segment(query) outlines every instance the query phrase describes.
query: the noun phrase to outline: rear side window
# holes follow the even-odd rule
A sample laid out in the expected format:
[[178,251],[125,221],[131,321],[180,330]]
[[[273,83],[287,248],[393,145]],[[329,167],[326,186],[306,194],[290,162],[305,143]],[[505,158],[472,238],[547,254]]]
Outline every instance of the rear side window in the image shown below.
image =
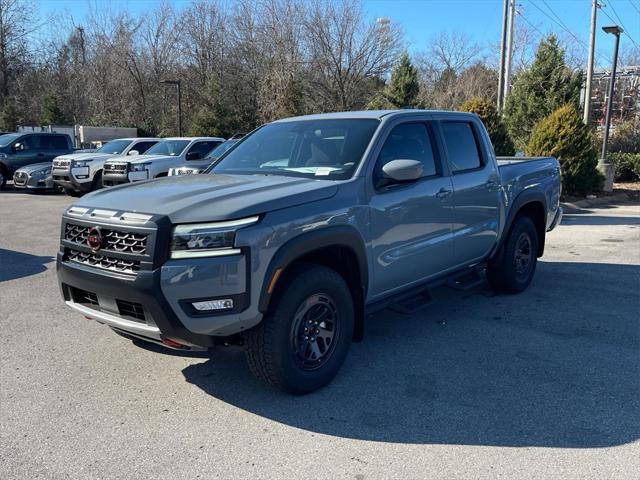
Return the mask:
[[55,150],[64,150],[68,149],[67,141],[64,137],[58,136],[46,136],[41,139],[42,144],[42,148],[46,149]]
[[453,173],[476,169],[482,166],[482,162],[472,125],[467,122],[442,122],[442,129]]
[[151,147],[157,143],[157,141],[148,141],[146,142],[140,142],[136,143],[132,149],[138,151],[139,154],[143,154],[145,152]]
[[407,123],[396,126],[391,132],[387,138],[382,148],[376,167],[376,177],[381,174],[382,168],[385,164],[393,160],[403,159],[404,160],[416,160],[421,162],[423,166],[423,177],[437,175],[437,171],[431,135],[427,125],[420,123]]
[[210,141],[202,141],[204,142],[199,142],[195,144],[190,148],[189,153],[194,152],[199,153],[201,158],[204,158],[210,151],[222,142]]

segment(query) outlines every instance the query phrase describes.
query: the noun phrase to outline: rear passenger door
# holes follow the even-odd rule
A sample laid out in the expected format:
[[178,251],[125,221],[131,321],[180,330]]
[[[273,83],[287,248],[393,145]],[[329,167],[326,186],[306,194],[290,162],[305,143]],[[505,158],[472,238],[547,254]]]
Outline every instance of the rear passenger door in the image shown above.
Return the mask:
[[[373,193],[370,199],[371,232],[373,259],[373,281],[372,296],[382,296],[438,274],[449,267],[453,255],[452,224],[452,183],[443,165],[433,125],[428,121],[413,121],[398,124],[392,127],[378,155],[373,171]],[[423,165],[423,177],[415,181],[387,186],[380,186],[378,181],[382,175],[382,168],[386,163],[398,159],[419,160]]]
[[454,214],[454,228],[453,233],[455,237],[454,248],[456,264],[466,264],[481,260],[486,257],[495,245],[497,239],[500,214],[500,181],[495,163],[490,156],[490,147],[484,143],[482,132],[479,125],[472,121],[455,121],[440,121],[440,126],[450,169],[452,173]]
[[49,135],[41,137],[41,144],[43,156],[43,161],[49,161],[58,156],[63,155],[69,152],[70,150],[67,140],[64,137],[55,135]]

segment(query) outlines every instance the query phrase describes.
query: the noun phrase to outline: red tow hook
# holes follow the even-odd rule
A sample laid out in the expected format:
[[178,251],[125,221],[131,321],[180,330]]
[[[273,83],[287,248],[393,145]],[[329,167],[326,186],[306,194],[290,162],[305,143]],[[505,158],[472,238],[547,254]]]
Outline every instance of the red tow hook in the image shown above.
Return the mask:
[[83,317],[87,320],[93,320],[93,318],[89,316],[85,316]]
[[189,347],[173,340],[168,338],[163,338],[162,340],[162,344],[169,347],[173,348],[182,349],[188,349]]

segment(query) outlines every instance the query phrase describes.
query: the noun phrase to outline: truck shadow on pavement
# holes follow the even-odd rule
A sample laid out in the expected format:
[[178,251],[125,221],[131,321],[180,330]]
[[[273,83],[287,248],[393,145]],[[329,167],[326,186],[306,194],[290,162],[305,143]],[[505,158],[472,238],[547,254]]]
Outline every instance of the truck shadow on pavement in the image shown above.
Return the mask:
[[186,380],[222,401],[270,420],[320,434],[379,442],[583,448],[608,447],[640,439],[640,299],[638,294],[640,267],[631,265],[541,262],[532,286],[520,296],[494,295],[484,287],[472,292],[436,290],[436,301],[423,312],[408,317],[385,311],[369,318],[364,342],[353,344],[348,359],[334,382],[314,394],[296,397],[277,392],[253,378],[247,371],[241,352],[215,352],[209,360],[183,369]]
[[0,282],[22,278],[40,273],[46,270],[46,265],[54,260],[52,256],[39,256],[6,249],[0,248]]

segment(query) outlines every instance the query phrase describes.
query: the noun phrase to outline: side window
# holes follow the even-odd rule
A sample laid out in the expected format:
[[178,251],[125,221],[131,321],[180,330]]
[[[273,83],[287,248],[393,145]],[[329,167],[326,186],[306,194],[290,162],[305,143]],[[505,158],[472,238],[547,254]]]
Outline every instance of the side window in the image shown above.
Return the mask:
[[213,148],[219,144],[219,142],[209,141],[204,141],[202,142],[198,142],[190,148],[188,153],[197,152],[199,158],[204,158]]
[[425,177],[437,175],[439,173],[436,163],[433,146],[432,135],[428,126],[423,123],[406,123],[394,127],[384,143],[376,164],[374,176],[379,177],[385,164],[393,160],[401,159],[414,160],[420,161],[423,166],[423,176]]
[[68,147],[67,143],[64,137],[58,136],[48,136],[42,138],[42,148],[50,150],[66,150]]
[[467,122],[442,122],[442,128],[452,170],[455,173],[478,168],[482,166],[482,162],[472,125]]
[[147,141],[145,142],[139,142],[135,144],[132,148],[132,150],[135,150],[139,152],[139,154],[143,154],[145,152],[150,148],[158,142],[154,141]]
[[20,138],[14,145],[18,145],[18,144],[22,145],[21,150],[27,151],[28,150],[34,150],[40,148],[41,142],[41,136],[37,135],[32,135]]

